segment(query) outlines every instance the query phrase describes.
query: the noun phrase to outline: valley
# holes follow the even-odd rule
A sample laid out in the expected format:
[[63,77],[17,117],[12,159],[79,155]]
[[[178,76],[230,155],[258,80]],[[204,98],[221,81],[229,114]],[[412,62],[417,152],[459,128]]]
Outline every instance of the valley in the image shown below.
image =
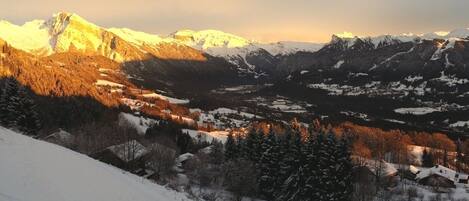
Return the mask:
[[[423,200],[440,201],[442,197],[464,200],[468,196],[469,148],[469,27],[441,33],[359,36],[348,34],[333,34],[328,42],[321,43],[288,41],[262,42],[213,29],[201,30],[180,29],[164,36],[123,28],[108,28],[93,23],[74,13],[60,12],[45,20],[32,20],[19,26],[4,20],[0,22],[0,173],[11,182],[0,182],[0,198],[8,201],[31,200],[39,195],[39,200],[188,200],[281,200],[360,201]],[[102,185],[98,193],[85,190],[93,176],[105,174],[97,179]],[[48,178],[54,178],[52,186],[62,191],[58,193],[40,186]],[[72,187],[80,190],[75,191],[60,185],[70,179],[79,181]],[[86,177],[76,178],[63,170],[73,169]],[[25,189],[33,193],[22,195],[21,183],[32,184]],[[61,192],[72,195],[75,199],[63,199]],[[30,168],[48,173],[42,176]],[[54,163],[61,164],[53,169],[47,168]],[[115,195],[109,190],[122,192]],[[129,183],[132,190],[124,188]],[[64,161],[54,161],[54,157]],[[48,155],[42,158],[39,153]]]

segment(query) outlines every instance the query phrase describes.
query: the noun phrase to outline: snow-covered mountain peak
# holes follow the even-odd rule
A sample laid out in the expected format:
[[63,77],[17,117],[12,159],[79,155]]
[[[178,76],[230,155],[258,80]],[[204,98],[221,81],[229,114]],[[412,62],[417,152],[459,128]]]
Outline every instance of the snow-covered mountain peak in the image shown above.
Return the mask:
[[190,46],[196,47],[196,46],[200,48],[205,50],[211,48],[233,48],[244,47],[249,45],[253,42],[246,39],[235,35],[216,30],[203,30],[199,31],[187,30],[180,30],[170,35],[175,39],[181,41],[185,43]]
[[126,28],[109,28],[107,30],[115,34],[125,40],[129,42],[139,46],[148,45],[154,45],[158,44],[162,42],[172,42],[174,41],[168,38],[163,38],[155,34],[151,34],[143,32],[133,30]]
[[344,39],[349,39],[357,37],[353,34],[354,33],[348,32],[344,31],[346,32],[338,33],[333,34],[333,36]]
[[469,36],[469,28],[459,28],[461,29],[456,29],[451,31],[446,35],[444,36],[447,38],[465,38]]

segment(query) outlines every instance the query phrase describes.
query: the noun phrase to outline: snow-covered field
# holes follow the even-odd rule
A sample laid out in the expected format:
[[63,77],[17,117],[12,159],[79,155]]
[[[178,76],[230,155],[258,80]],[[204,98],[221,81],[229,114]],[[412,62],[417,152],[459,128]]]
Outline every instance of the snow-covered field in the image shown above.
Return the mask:
[[129,125],[137,130],[137,131],[140,135],[144,135],[147,129],[153,124],[158,122],[158,121],[153,119],[141,117],[126,113],[120,113],[119,116],[119,124],[122,125],[128,124]]
[[394,112],[401,114],[405,114],[420,115],[430,114],[431,113],[440,111],[442,110],[434,108],[426,107],[418,107],[416,108],[399,108],[394,110]]
[[191,137],[195,139],[199,139],[200,141],[211,142],[215,139],[222,142],[223,143],[225,143],[228,135],[230,133],[227,131],[215,131],[209,132],[197,130],[186,129],[182,129],[182,132],[185,133],[189,134]]
[[189,100],[187,99],[179,99],[170,97],[155,93],[152,93],[148,94],[143,94],[142,96],[146,98],[155,98],[165,100],[169,102],[169,103],[176,104],[188,104],[189,102]]
[[184,201],[189,200],[185,195],[165,188],[150,181],[118,169],[62,147],[28,137],[1,127],[0,129],[0,200],[5,201],[119,201]]

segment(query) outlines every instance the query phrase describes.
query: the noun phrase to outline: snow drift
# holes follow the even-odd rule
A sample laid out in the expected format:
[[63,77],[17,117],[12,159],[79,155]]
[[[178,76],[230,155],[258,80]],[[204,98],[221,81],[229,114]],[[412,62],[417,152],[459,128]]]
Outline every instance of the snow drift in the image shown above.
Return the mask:
[[83,200],[94,201],[167,201],[174,200],[180,201],[189,200],[184,194],[172,191],[149,181],[118,169],[62,147],[28,137],[0,127],[0,201],[79,201]]

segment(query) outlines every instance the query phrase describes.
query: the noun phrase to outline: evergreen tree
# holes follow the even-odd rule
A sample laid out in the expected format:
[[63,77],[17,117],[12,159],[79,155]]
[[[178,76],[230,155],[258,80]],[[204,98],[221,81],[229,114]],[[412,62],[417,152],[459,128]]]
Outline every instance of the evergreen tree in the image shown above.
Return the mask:
[[326,138],[323,134],[318,135],[317,165],[317,187],[316,197],[318,201],[329,201],[331,198],[330,194],[331,190],[331,181],[330,183],[332,173],[331,171],[333,167],[333,162],[332,143],[333,143],[332,138],[328,134]]
[[291,176],[287,178],[282,187],[282,193],[278,196],[276,200],[281,201],[304,201],[309,200],[305,195],[303,190],[304,188],[305,182],[305,178],[302,176],[306,173],[303,171],[303,167],[299,167]]
[[433,155],[430,153],[425,149],[424,150],[422,156],[422,166],[427,167],[432,167],[434,166]]
[[228,160],[232,160],[236,158],[237,156],[239,151],[237,145],[233,136],[231,132],[228,136],[227,140],[225,144],[225,159]]
[[2,89],[0,97],[0,122],[3,126],[11,128],[16,127],[16,125],[17,117],[20,115],[18,109],[16,108],[20,108],[19,102],[20,98],[18,93],[19,87],[16,81],[12,78],[7,78],[4,83]]
[[261,154],[262,154],[261,142],[262,136],[261,134],[253,130],[250,132],[249,132],[246,138],[245,143],[245,158],[255,163],[259,162]]
[[303,176],[305,177],[304,194],[312,200],[319,200],[319,190],[318,180],[321,172],[318,165],[318,151],[320,147],[323,142],[323,137],[324,136],[320,135],[316,137],[314,132],[310,131],[308,138],[307,144],[303,150],[305,158],[304,172],[307,173]]
[[20,103],[21,107],[20,114],[17,119],[17,125],[20,131],[27,135],[36,135],[40,128],[41,127],[37,112],[35,111],[36,106],[32,99],[28,98],[25,94],[24,89],[20,89]]
[[334,182],[335,181],[336,190],[335,200],[342,201],[351,201],[351,196],[353,189],[352,172],[353,166],[351,162],[349,146],[347,139],[344,137],[336,144],[337,152],[337,165]]
[[284,138],[280,138],[280,150],[279,152],[282,157],[279,163],[279,170],[276,185],[275,187],[276,197],[278,197],[278,194],[281,194],[282,187],[287,178],[291,175],[292,171],[291,172],[292,167],[291,164],[294,159],[290,152],[290,148],[292,136],[291,132],[288,129],[283,137]]
[[446,149],[445,148],[443,155],[443,166],[448,167],[448,154]]
[[38,115],[35,109],[35,105],[33,101],[27,94],[25,88],[21,87],[14,78],[7,78],[4,84],[0,93],[0,124],[6,127],[16,129],[22,132],[27,135],[36,135],[40,127]]
[[278,184],[278,197],[282,197],[279,195],[292,194],[292,186],[296,185],[298,181],[293,178],[300,178],[298,171],[300,167],[302,167],[304,160],[300,160],[303,158],[301,150],[302,148],[301,137],[298,132],[294,132],[288,131],[285,137],[282,148],[285,154],[281,154],[283,157],[280,163],[279,179]]
[[274,195],[277,179],[277,175],[279,171],[279,166],[280,154],[279,156],[280,149],[278,140],[274,133],[270,132],[268,136],[263,141],[262,145],[262,149],[266,151],[262,153],[259,166],[260,168],[259,189],[261,194],[268,200],[274,200]]

